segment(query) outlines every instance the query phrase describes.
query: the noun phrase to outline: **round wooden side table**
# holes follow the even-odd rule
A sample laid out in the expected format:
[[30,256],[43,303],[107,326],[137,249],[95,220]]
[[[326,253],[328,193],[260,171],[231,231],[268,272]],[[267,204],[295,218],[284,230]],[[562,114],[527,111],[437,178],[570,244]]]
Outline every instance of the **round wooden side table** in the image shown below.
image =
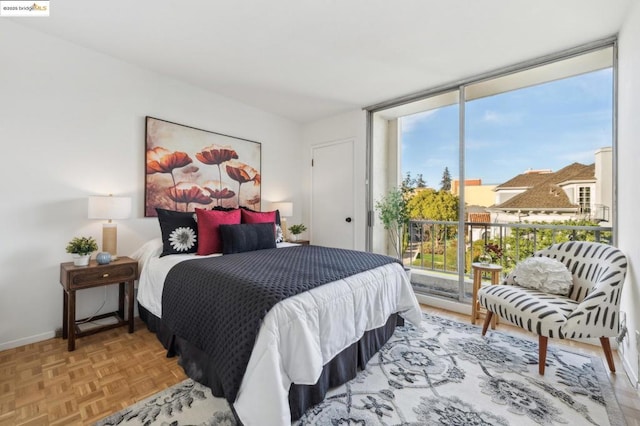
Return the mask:
[[[473,273],[472,310],[472,314],[471,323],[475,325],[476,323],[476,319],[480,319],[480,314],[486,314],[479,304],[478,299],[478,292],[482,284],[482,273],[490,273],[491,277],[491,285],[497,285],[500,281],[500,274],[502,270],[502,266],[495,264],[485,264],[477,262],[472,263]],[[497,322],[497,315],[493,315],[492,320],[492,329],[495,329]]]

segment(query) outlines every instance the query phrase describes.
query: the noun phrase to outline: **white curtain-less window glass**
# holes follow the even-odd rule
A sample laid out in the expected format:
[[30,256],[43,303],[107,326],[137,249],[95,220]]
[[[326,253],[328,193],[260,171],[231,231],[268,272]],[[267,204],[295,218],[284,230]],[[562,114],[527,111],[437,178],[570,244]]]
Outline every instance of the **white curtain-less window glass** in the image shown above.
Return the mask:
[[505,273],[512,270],[516,262],[551,244],[568,240],[611,240],[610,219],[613,206],[612,172],[613,118],[613,69],[609,66],[602,69],[502,92],[468,101],[465,106],[465,166],[467,181],[465,186],[466,218],[472,231],[467,238],[469,263],[488,251],[493,263],[501,265]]
[[[386,158],[391,173],[372,173],[372,188],[379,197],[394,186],[403,189],[410,221],[404,240],[404,263],[412,268],[411,280],[417,292],[466,300],[470,300],[472,265],[481,255],[490,254],[492,263],[501,265],[506,274],[518,260],[551,243],[571,239],[611,242],[614,192],[613,118],[613,49],[610,47],[459,87],[466,98],[460,103],[457,90],[375,113],[373,139],[374,159]],[[379,223],[374,223],[374,233],[383,236]],[[397,150],[390,148],[397,138]],[[385,140],[384,148],[375,141]],[[376,133],[376,127],[385,131]]]

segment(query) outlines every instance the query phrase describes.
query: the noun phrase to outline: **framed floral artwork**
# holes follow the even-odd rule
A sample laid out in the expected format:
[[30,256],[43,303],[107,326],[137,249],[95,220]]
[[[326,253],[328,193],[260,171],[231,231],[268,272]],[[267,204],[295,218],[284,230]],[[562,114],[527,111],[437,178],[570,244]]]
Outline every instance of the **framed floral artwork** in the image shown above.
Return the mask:
[[201,208],[223,207],[228,208],[243,206],[259,211],[261,206],[261,143],[175,123],[147,116],[145,136],[146,141],[145,204],[145,217],[156,217],[156,207],[170,210],[186,212]]

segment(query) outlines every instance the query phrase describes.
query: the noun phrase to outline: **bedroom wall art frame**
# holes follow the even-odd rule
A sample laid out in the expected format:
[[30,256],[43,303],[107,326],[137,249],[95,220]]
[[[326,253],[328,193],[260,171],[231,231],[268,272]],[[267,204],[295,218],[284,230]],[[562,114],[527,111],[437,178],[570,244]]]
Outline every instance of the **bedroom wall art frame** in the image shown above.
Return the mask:
[[256,210],[261,210],[261,143],[175,123],[147,116],[145,128],[145,217],[157,217],[155,207],[180,211],[194,211],[196,207],[210,209],[216,206],[230,208],[244,206]]

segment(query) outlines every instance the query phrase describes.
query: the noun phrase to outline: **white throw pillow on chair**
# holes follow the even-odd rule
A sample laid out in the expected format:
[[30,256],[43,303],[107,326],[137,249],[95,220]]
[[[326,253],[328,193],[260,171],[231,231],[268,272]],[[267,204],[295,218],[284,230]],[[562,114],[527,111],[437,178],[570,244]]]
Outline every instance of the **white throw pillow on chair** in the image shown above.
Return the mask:
[[513,279],[517,285],[524,287],[538,290],[542,292],[566,296],[570,293],[573,282],[572,276],[564,264],[552,258],[541,256],[543,257],[531,257],[517,264],[512,274]]

